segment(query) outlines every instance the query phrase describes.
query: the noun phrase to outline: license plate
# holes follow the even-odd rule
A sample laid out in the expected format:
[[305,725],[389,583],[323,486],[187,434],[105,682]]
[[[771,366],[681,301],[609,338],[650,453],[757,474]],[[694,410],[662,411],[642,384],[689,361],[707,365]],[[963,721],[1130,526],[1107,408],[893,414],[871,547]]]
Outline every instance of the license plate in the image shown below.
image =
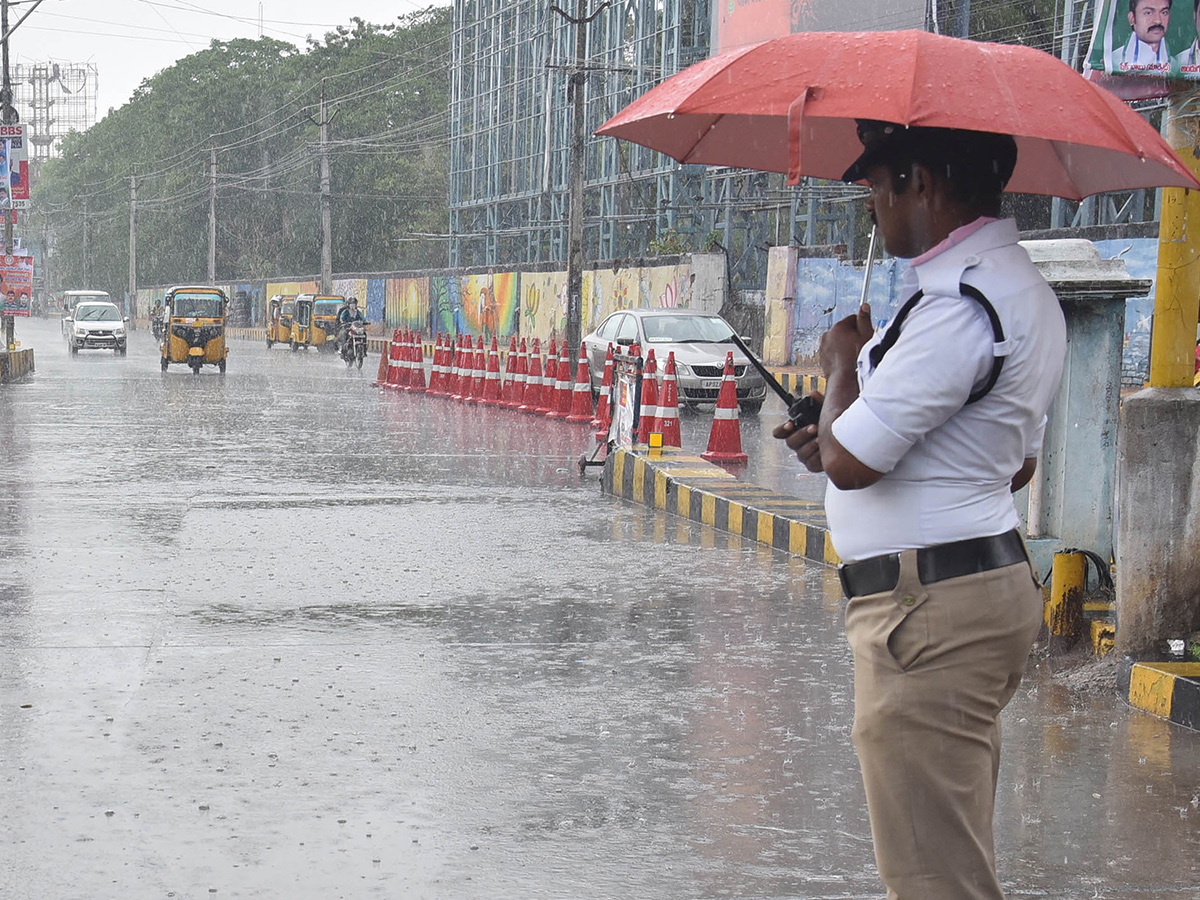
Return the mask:
[[721,383],[721,379],[705,379],[701,381],[701,389],[719,389]]

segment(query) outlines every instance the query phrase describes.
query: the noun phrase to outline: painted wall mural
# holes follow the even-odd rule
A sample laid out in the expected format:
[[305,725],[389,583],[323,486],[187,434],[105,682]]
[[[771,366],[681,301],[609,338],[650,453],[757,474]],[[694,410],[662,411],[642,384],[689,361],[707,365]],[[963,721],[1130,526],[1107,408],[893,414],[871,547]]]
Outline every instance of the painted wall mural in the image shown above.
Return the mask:
[[[383,291],[385,310],[381,317],[388,330],[397,329],[412,329],[424,332],[429,330],[430,322],[430,278],[426,277],[404,278],[372,279],[372,283],[379,281]],[[375,319],[369,313],[368,318]]]

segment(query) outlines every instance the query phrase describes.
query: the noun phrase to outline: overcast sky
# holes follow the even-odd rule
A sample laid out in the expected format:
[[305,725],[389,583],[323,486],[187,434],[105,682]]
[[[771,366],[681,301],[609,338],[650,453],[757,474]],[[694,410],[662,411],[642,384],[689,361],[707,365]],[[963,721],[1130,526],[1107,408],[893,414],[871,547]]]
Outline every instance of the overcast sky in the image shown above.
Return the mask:
[[[127,102],[140,83],[181,58],[204,49],[212,39],[255,38],[260,34],[259,13],[261,7],[262,34],[303,46],[308,35],[318,37],[356,16],[372,23],[389,22],[401,15],[433,5],[448,6],[450,0],[265,0],[80,0],[44,0],[10,38],[10,54],[15,62],[95,62],[99,73],[99,117]],[[31,2],[14,3],[10,8],[10,26],[29,10]]]

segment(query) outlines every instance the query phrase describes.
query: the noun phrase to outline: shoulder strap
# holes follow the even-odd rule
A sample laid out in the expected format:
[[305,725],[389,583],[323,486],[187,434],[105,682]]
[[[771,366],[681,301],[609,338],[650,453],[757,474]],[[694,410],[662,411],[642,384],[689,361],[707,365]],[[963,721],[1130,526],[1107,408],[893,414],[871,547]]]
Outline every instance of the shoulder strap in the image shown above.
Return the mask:
[[[906,301],[893,319],[880,342],[870,350],[869,357],[873,368],[877,368],[886,354],[898,341],[902,324],[912,310],[923,297],[923,291],[919,290]],[[999,317],[994,308],[981,291],[974,287],[960,282],[960,292],[976,301],[982,306],[990,321],[996,344],[1004,344],[1005,336]],[[991,391],[999,377],[1007,354],[994,355],[991,373],[983,386],[969,395],[965,404],[970,404],[978,401]]]

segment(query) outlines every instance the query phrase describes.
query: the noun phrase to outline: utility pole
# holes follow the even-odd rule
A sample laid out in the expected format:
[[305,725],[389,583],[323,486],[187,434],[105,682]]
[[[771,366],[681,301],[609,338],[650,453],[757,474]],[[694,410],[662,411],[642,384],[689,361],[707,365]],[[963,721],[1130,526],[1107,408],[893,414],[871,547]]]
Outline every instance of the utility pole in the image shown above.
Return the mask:
[[217,160],[215,147],[210,150],[209,175],[209,202],[208,237],[207,284],[211,285],[215,284],[216,278],[216,182]]
[[85,195],[83,199],[83,239],[84,273],[84,283],[86,289],[91,289],[91,236],[90,229],[88,197]]
[[[0,121],[7,125],[18,123],[18,115],[12,104],[12,92],[10,76],[9,41],[9,10],[10,0],[0,0],[0,35],[2,35],[2,87],[0,87]],[[15,349],[15,334],[14,315],[2,315],[0,319],[0,325],[3,331],[4,350]],[[14,233],[11,209],[2,210],[4,218],[4,254],[12,254],[14,245]],[[10,189],[10,185],[4,185],[6,191]]]
[[587,0],[577,0],[575,17],[555,5],[550,8],[575,26],[575,52],[574,65],[569,84],[569,93],[573,106],[573,114],[570,150],[569,205],[567,268],[567,316],[565,340],[573,353],[581,339],[582,309],[582,280],[584,260],[584,207],[586,132],[585,104],[587,32],[585,27],[611,4],[606,0],[589,16],[586,11]]
[[130,175],[129,245],[129,262],[128,287],[130,308],[130,324],[131,330],[136,327],[137,299],[136,256],[136,227],[137,197],[136,170]]
[[318,125],[320,130],[319,144],[320,160],[320,186],[322,238],[320,285],[322,294],[330,294],[332,290],[332,271],[330,173],[328,153],[328,127],[333,117],[327,114],[326,81],[323,77],[322,82]]

